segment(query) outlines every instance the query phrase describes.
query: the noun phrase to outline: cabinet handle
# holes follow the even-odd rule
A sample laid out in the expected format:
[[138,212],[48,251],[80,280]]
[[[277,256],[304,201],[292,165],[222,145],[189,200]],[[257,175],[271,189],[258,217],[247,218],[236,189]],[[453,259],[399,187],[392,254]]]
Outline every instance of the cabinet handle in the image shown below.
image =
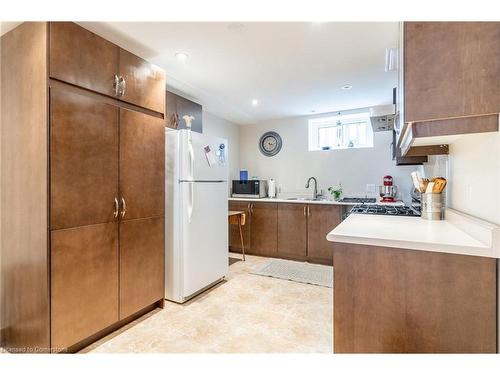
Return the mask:
[[123,197],[121,198],[122,206],[121,216],[123,219],[126,213],[127,208],[126,206],[126,202],[124,198]]
[[121,75],[119,80],[120,88],[120,96],[125,96],[126,88],[126,82],[125,80]]
[[114,95],[117,96],[118,96],[120,91],[119,92],[120,83],[120,79],[115,73],[114,78],[114,85],[113,83]]
[[247,206],[248,213],[250,216],[251,212],[251,203],[248,203]]
[[254,203],[251,203],[250,207],[250,211],[253,216],[253,211]]
[[114,199],[115,208],[114,215],[113,213],[115,220],[118,216],[119,212],[119,204],[118,199],[116,196]]
[[305,217],[306,215],[306,206],[303,207],[303,213]]

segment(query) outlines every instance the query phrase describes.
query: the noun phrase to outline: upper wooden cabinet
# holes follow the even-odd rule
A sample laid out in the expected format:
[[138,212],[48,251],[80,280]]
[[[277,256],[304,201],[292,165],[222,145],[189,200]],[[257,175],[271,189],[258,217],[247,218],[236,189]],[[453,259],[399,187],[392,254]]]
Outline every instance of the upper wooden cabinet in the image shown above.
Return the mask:
[[186,125],[183,119],[183,115],[190,115],[194,117],[192,124],[192,130],[201,133],[203,129],[202,122],[202,107],[201,105],[169,91],[167,91],[166,94],[166,126],[175,129],[185,129]]
[[396,121],[397,147],[400,147],[402,156],[421,156],[447,153],[447,149],[438,146],[452,142],[455,135],[498,131],[500,107],[500,22],[407,22],[403,24],[400,45],[403,63],[399,78],[398,109],[403,118]]
[[165,94],[166,84],[165,71],[156,66],[120,48],[119,59],[119,74],[124,80],[124,85],[120,99],[133,104],[161,113],[165,113]]
[[68,22],[51,22],[50,27],[50,50],[49,54],[50,66],[50,77],[99,93],[163,114],[165,113],[165,95],[166,83],[165,72],[161,69],[74,23]]
[[110,96],[115,96],[114,89],[114,76],[118,74],[119,58],[119,47],[72,22],[51,22],[49,31],[50,39],[50,77],[103,94]]
[[485,115],[500,112],[500,22],[406,22],[404,26],[404,67],[405,109],[404,116],[405,122],[414,122],[477,115]]

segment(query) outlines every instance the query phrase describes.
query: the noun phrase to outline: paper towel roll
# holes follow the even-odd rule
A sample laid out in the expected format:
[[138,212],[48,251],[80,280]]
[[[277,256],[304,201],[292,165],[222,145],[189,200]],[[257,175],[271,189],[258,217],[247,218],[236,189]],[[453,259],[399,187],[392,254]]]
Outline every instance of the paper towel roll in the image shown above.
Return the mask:
[[271,180],[268,180],[268,197],[272,198],[276,197],[276,185],[274,180],[273,179],[269,179]]

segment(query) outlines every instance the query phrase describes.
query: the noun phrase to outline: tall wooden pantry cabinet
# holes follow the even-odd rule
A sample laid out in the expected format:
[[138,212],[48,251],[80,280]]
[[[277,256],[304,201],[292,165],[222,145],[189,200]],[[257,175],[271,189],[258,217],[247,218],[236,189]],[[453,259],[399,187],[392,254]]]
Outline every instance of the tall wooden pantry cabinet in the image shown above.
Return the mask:
[[2,312],[1,337],[3,346],[12,352],[76,351],[142,314],[164,303],[164,267],[165,71],[73,23],[24,23],[2,37],[2,149]]

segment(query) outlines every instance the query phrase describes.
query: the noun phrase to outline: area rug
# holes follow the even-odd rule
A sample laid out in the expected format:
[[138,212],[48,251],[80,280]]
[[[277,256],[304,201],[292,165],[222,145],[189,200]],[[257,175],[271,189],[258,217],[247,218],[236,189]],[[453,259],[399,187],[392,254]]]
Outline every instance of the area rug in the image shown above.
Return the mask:
[[301,262],[279,259],[273,259],[250,273],[253,274],[304,283],[333,288],[333,267],[329,266],[313,264],[305,262]]

